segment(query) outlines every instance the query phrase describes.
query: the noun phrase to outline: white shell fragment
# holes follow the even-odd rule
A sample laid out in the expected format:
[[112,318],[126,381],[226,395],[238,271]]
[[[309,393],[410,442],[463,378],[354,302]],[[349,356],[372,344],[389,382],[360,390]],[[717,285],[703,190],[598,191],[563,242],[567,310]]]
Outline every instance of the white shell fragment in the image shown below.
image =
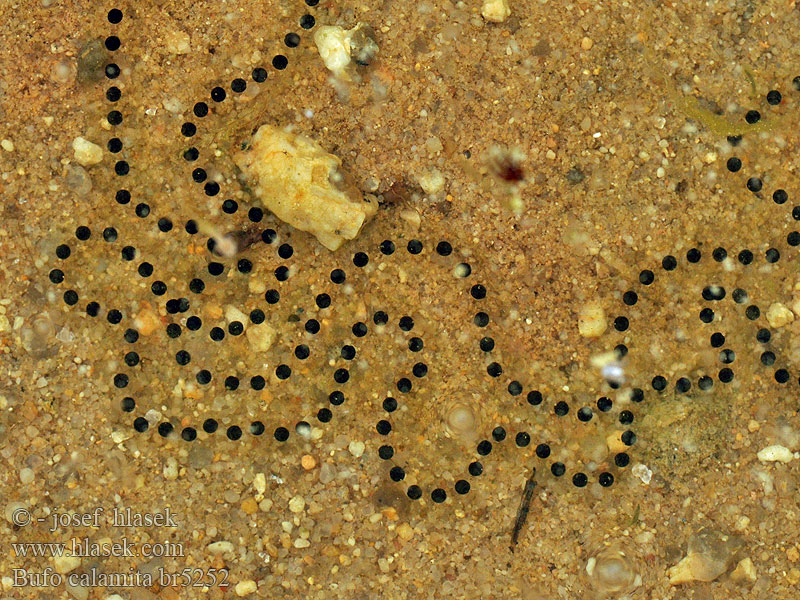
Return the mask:
[[789,463],[794,457],[793,452],[789,449],[780,445],[772,445],[764,448],[757,453],[758,459],[763,462],[776,462]]
[[274,213],[276,217],[298,229],[313,234],[328,250],[336,250],[347,240],[352,240],[358,235],[362,227],[377,211],[377,201],[363,196],[340,169],[341,160],[333,154],[328,153],[316,142],[306,137],[269,125],[262,125],[252,139],[250,149],[235,155],[234,160],[254,194],[265,208]]

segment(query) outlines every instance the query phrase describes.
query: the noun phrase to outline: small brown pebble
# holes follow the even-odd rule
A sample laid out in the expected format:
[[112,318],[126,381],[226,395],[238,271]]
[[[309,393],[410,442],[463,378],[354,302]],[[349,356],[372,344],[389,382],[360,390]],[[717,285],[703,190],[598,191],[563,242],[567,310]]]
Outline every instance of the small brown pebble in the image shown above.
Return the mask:
[[141,310],[134,318],[134,325],[138,332],[143,336],[149,336],[158,329],[161,324],[158,315],[147,307]]
[[249,515],[255,514],[258,510],[258,503],[252,498],[246,498],[241,504],[241,510]]
[[304,469],[308,471],[313,469],[316,465],[316,460],[310,455],[304,455],[301,459],[301,464]]

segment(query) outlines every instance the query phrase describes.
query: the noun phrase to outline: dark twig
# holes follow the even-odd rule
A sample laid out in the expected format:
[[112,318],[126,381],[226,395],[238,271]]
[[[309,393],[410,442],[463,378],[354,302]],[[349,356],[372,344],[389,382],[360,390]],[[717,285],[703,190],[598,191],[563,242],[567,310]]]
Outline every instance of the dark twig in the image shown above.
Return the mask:
[[524,487],[521,503],[517,513],[515,525],[512,534],[510,549],[513,553],[518,540],[519,534],[526,522],[536,485],[535,476],[536,472],[535,467],[527,480]]

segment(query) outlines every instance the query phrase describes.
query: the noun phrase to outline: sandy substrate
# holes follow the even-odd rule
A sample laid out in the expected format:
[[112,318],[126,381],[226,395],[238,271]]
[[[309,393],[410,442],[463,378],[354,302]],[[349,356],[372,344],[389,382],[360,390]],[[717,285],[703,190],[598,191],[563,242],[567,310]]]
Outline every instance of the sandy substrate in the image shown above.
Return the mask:
[[[108,4],[76,0],[37,0],[0,6],[0,418],[1,598],[495,598],[788,599],[798,597],[798,315],[796,156],[798,10],[788,1],[681,3],[510,1],[511,16],[502,23],[486,23],[477,2],[323,2],[311,8],[299,0],[161,1]],[[233,158],[261,124],[291,126],[337,156],[357,187],[382,203],[358,237],[334,252],[263,212],[239,176]],[[369,23],[381,51],[347,83],[334,81],[321,62],[311,36],[319,25],[352,26]],[[22,556],[41,542],[100,544],[92,556],[51,558]],[[615,390],[592,359],[622,346],[625,382]],[[521,214],[513,212],[513,169],[497,167],[497,150],[519,152]],[[699,555],[698,581],[671,585],[687,547]],[[240,249],[232,258],[208,251],[209,231],[232,235]],[[72,146],[79,136],[101,147],[101,162],[80,165]],[[513,551],[512,536],[527,481],[536,484]],[[113,522],[113,513],[128,508],[157,522]],[[263,344],[261,320],[276,332],[268,350]],[[578,329],[588,305],[595,307],[591,327]]]

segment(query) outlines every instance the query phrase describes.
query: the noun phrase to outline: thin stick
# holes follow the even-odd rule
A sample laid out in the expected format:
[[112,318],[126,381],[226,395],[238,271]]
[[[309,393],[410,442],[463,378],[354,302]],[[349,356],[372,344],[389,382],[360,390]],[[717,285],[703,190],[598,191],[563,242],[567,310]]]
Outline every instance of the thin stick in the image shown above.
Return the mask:
[[515,525],[512,534],[510,549],[513,553],[518,540],[519,534],[526,522],[536,485],[535,477],[536,471],[534,467],[531,475],[526,481],[520,506],[518,510]]

